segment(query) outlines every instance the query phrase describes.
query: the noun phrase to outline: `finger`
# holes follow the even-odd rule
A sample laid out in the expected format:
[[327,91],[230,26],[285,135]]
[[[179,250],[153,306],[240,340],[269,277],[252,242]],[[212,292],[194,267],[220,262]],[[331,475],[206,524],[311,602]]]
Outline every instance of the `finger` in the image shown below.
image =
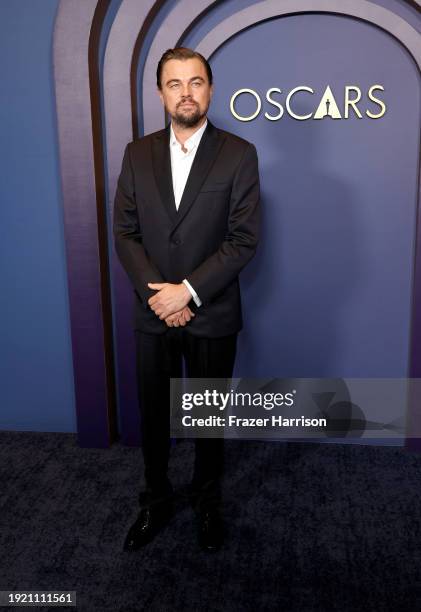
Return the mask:
[[161,301],[159,294],[155,294],[155,295],[150,298],[149,297],[148,304],[152,306],[153,305],[159,304]]
[[148,283],[148,287],[151,289],[155,290],[159,290],[158,291],[165,287],[168,284],[166,283]]

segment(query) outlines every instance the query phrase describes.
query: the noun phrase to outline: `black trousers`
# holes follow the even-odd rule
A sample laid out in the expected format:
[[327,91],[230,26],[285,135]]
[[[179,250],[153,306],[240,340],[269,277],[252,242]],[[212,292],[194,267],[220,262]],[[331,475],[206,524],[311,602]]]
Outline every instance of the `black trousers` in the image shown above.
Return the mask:
[[[219,338],[198,338],[188,333],[185,328],[169,328],[163,335],[148,334],[136,331],[137,380],[142,432],[141,438],[145,469],[146,493],[147,504],[165,498],[172,494],[172,487],[167,475],[170,446],[170,378],[183,378],[183,357],[185,365],[185,376],[192,378],[232,378],[236,351],[237,334]],[[218,504],[220,500],[220,483],[223,471],[223,439],[195,439],[195,457],[192,482],[193,505],[200,511]],[[145,495],[141,493],[140,502],[144,503]]]

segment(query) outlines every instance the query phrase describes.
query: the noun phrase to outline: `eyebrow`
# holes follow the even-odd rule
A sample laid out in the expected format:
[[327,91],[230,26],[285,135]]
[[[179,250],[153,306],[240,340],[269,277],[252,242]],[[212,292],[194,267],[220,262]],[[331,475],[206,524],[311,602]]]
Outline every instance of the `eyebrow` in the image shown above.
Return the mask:
[[[191,78],[190,77],[189,82],[191,82],[197,80],[204,82],[204,81],[203,77],[199,76],[195,76]],[[181,82],[181,79],[171,79],[166,82],[166,85],[168,85],[172,83],[176,83]]]

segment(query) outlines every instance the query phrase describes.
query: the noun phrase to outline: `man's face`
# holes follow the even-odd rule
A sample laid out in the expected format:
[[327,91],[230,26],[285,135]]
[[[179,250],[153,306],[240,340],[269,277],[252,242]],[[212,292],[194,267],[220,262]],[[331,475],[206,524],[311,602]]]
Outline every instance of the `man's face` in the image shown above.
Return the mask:
[[201,122],[207,112],[213,92],[213,88],[209,83],[205,67],[199,59],[193,58],[185,60],[168,60],[163,67],[161,77],[161,90],[157,91],[166,110],[171,117],[173,122],[181,127],[193,127]]

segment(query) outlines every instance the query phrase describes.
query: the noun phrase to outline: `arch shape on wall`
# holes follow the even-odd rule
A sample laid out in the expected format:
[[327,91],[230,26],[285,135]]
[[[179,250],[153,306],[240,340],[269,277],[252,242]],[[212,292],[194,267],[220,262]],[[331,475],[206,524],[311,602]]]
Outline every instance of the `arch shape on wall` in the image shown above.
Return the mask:
[[[95,11],[104,0],[61,0],[57,15],[54,39],[54,69],[55,73],[59,138],[66,231],[66,245],[69,269],[69,286],[74,364],[81,376],[75,374],[76,396],[90,400],[91,420],[86,422],[86,445],[98,445],[94,438],[99,436],[109,443],[109,421],[104,416],[106,401],[106,385],[104,364],[100,364],[103,343],[101,311],[101,292],[98,283],[100,267],[95,219],[95,165],[93,151],[96,145],[93,137],[90,95],[98,84],[89,86],[88,63],[88,48]],[[106,46],[104,66],[104,90],[106,143],[105,160],[108,172],[108,193],[112,196],[115,186],[124,146],[133,137],[130,98],[130,65],[135,70],[136,41],[145,22],[150,12],[165,4],[165,0],[123,0],[115,17]],[[297,7],[306,7],[306,11],[344,14],[365,19],[354,11],[361,9],[371,16],[372,23],[380,27],[377,16],[388,14],[388,20],[401,24],[392,34],[406,47],[405,40],[409,31],[419,36],[415,29],[404,19],[389,10],[365,0],[307,0],[286,0],[280,5],[283,12],[290,6],[290,14],[297,13]],[[180,42],[206,14],[219,5],[220,1],[199,3],[191,0],[178,2],[180,9],[163,20],[161,25],[165,34],[159,38],[165,48]],[[261,12],[263,6],[277,5],[279,17],[280,3],[272,0],[252,5],[220,23],[196,47],[204,53],[206,45],[215,46],[216,33],[251,10]],[[83,366],[87,359],[79,358],[83,343],[83,336],[87,337],[86,329],[90,329],[92,350],[97,361],[94,374],[89,363],[89,377]],[[151,60],[145,68],[143,83],[143,95],[153,94],[155,103],[155,67]],[[84,315],[83,324],[73,315],[88,299],[93,306]],[[421,284],[417,284],[414,291],[414,302],[421,305]],[[421,308],[413,327],[421,337]],[[103,414],[92,412],[92,396]],[[417,248],[417,269],[421,269],[421,249]],[[147,82],[154,83],[151,92],[144,88]],[[90,325],[100,313],[99,325]],[[160,110],[160,121],[164,122],[164,113]],[[421,372],[421,358],[416,368]],[[120,96],[112,95],[121,88]],[[111,67],[117,80],[109,73]],[[124,104],[117,108],[123,96]],[[99,418],[99,426],[95,419],[94,414]],[[72,300],[77,310],[72,310]],[[148,105],[142,107],[147,112]]]
[[[402,18],[390,10],[376,4],[370,3],[365,0],[344,0],[339,3],[334,0],[284,0],[281,6],[277,0],[267,0],[247,7],[224,20],[208,33],[195,49],[208,59],[224,44],[232,37],[247,28],[273,18],[314,12],[353,17],[369,23],[384,30],[398,40],[414,61],[421,73],[421,42],[419,34],[415,28]],[[421,306],[421,279],[418,283],[414,273],[413,308],[410,359],[410,377],[421,377]],[[421,270],[421,248],[419,244],[421,235],[421,214],[418,200],[416,231],[415,270]],[[143,81],[143,91],[144,109],[152,104],[152,89],[146,85],[151,81],[151,64],[145,65],[145,73]],[[156,129],[164,127],[164,118],[161,123]],[[420,337],[419,343],[415,340]]]
[[130,101],[131,97],[130,68],[131,59],[141,32],[145,23],[150,21],[150,15],[155,13],[162,3],[160,0],[145,0],[141,2],[134,0],[123,0],[121,4],[111,27],[105,51],[103,75],[104,89],[104,121],[107,140],[107,168],[109,192],[111,194],[115,188],[122,157],[125,145],[133,138],[133,133]]
[[[106,48],[104,62],[104,91],[105,123],[107,138],[107,161],[109,194],[113,193],[120,168],[122,155],[125,145],[137,134],[138,128],[134,129],[134,121],[138,122],[137,118],[133,117],[135,107],[137,111],[137,89],[134,82],[142,46],[154,20],[165,3],[161,0],[146,0],[142,2],[135,0],[123,0],[112,25]],[[142,89],[150,86],[152,95],[148,98],[148,105],[144,109],[143,116],[140,120],[143,126],[143,134],[153,130],[149,117],[153,117],[154,122],[164,121],[164,110],[157,104],[155,78],[156,67],[150,57],[151,53],[159,58],[162,53],[162,49],[171,46],[197,18],[209,9],[209,0],[181,0],[164,18],[148,50],[147,67],[144,72],[148,74],[147,82],[142,81]]]
[[280,7],[278,0],[266,0],[258,5],[250,6],[222,22],[207,35],[196,49],[208,58],[223,44],[236,34],[245,29],[268,19],[290,15],[313,12],[337,14],[341,16],[348,16],[357,18],[370,23],[383,29],[394,36],[408,51],[413,57],[421,72],[421,47],[419,33],[405,20],[391,11],[375,4],[369,3],[364,0],[343,0],[339,3],[331,0],[285,0]]
[[[135,82],[141,50],[149,30],[160,16],[159,12],[164,3],[160,0],[149,0],[141,4],[136,0],[123,0],[112,26],[105,53],[104,68],[104,99],[107,145],[108,191],[111,198],[114,194],[121,163],[124,147],[137,133],[133,126],[137,118],[133,116],[133,109],[137,109],[137,83]],[[124,271],[114,254],[113,261],[113,268],[115,292],[115,339],[117,356],[119,412],[122,438],[124,442],[130,445],[138,445],[140,441],[139,415],[136,408],[137,400],[136,396],[134,342],[130,324],[132,313],[132,292]],[[164,112],[156,94],[154,59],[151,59],[151,48],[158,60],[162,53],[162,46],[166,48],[170,47],[198,15],[209,9],[209,0],[181,0],[163,17],[158,31],[151,44],[147,57],[151,81],[149,86],[153,94],[147,117],[153,115],[159,121],[164,121]],[[112,216],[112,201],[108,205]],[[148,131],[148,125],[144,125],[144,130]]]
[[[407,50],[412,56],[421,71],[421,46],[419,34],[408,22],[391,11],[375,4],[370,3],[365,0],[343,0],[339,3],[335,0],[284,0],[281,5],[278,0],[265,0],[246,8],[225,19],[209,32],[195,49],[208,58],[230,38],[245,29],[269,19],[312,12],[335,14],[357,18],[383,29],[396,38]],[[143,109],[152,109],[155,94],[154,87],[154,74],[156,63],[148,62],[145,66],[142,84],[143,98]],[[158,124],[155,115],[152,123],[144,121],[147,132],[164,128],[164,116],[162,112],[162,120]],[[156,52],[153,56],[157,63]]]
[[65,0],[60,3],[56,19],[53,47],[60,160],[63,198],[73,361],[78,439],[80,446],[108,446],[115,434],[115,415],[114,370],[112,353],[110,299],[106,250],[106,233],[104,229],[104,217],[100,210],[103,200],[100,183],[95,180],[102,162],[102,145],[98,99],[92,95],[99,83],[98,66],[98,51],[102,26],[110,0],[87,0],[81,4],[76,0]]
[[[336,14],[354,17],[372,24],[396,38],[409,54],[421,73],[421,41],[418,31],[401,17],[385,8],[359,0],[345,0],[339,7],[334,9],[330,0],[285,0],[281,8],[276,0],[268,0],[249,7],[222,22],[204,37],[196,50],[209,59],[217,50],[231,38],[245,29],[273,18],[311,12]],[[409,367],[408,378],[421,379],[421,224],[420,195],[418,190],[417,214],[415,225],[412,305],[410,336]],[[406,445],[410,450],[421,451],[421,439],[411,436],[412,431],[419,432],[421,424],[421,415],[416,383],[408,385],[408,429]],[[418,159],[418,183],[419,185],[421,163]],[[421,151],[421,143],[418,150]]]

